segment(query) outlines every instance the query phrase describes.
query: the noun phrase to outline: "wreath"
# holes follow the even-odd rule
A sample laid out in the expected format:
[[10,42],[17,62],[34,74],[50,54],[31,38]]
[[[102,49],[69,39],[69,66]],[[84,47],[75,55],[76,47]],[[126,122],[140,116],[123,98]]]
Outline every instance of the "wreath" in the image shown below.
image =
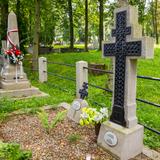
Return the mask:
[[11,64],[20,64],[20,63],[23,59],[24,56],[20,50],[18,46],[13,43],[10,37],[10,33],[14,32],[18,32],[18,29],[14,29],[7,32],[7,39],[9,43],[11,46],[9,50],[5,50],[4,52],[6,59],[8,57],[10,61]]

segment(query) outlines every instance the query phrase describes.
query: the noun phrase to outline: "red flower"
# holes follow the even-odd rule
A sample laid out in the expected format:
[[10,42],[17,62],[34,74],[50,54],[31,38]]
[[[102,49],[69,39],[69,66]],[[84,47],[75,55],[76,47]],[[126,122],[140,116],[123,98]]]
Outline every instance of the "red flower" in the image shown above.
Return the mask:
[[21,54],[21,51],[16,49],[15,52],[16,57],[17,56]]

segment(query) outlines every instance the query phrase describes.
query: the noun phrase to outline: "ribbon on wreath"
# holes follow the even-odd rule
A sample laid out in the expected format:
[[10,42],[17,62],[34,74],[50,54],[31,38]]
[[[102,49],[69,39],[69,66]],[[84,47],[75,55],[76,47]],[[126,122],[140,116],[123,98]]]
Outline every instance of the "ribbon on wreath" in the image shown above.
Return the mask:
[[10,37],[10,34],[16,32],[18,32],[18,29],[11,29],[13,30],[9,30],[7,33],[7,39],[9,43],[11,46],[12,47],[4,52],[6,56],[7,55],[9,58],[10,62],[16,65],[16,75],[15,80],[16,78],[16,84],[18,81],[18,64],[21,65],[22,63],[21,61],[23,60],[23,56],[20,50],[19,50],[17,45],[13,43],[13,42]]
[[23,56],[21,52],[18,48],[13,42],[10,37],[10,34],[14,32],[18,32],[18,29],[11,29],[13,30],[9,30],[7,33],[7,39],[9,43],[11,46],[11,48],[5,51],[5,54],[8,55],[11,62],[11,63],[15,64],[19,64],[19,62],[23,60]]

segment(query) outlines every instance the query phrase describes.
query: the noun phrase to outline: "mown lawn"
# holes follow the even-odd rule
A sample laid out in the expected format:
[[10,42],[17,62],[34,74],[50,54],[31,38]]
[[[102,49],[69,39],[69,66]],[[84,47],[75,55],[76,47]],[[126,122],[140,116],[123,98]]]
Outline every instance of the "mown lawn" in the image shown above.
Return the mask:
[[[44,98],[34,98],[25,100],[13,101],[5,99],[1,102],[0,113],[0,119],[3,120],[9,112],[20,109],[32,108],[32,113],[37,112],[38,108],[44,105],[56,105],[62,102],[67,102],[71,103],[75,97],[75,82],[70,81],[66,80],[53,76],[49,75],[48,78],[48,82],[42,84],[38,82],[38,74],[35,72],[33,73],[26,69],[27,74],[33,85],[39,87],[43,91],[50,94],[50,97]],[[55,54],[41,55],[47,57],[48,61],[63,63],[75,64],[75,62],[82,60],[94,63],[105,63],[107,66],[109,63],[109,59],[101,59],[101,52],[93,51],[87,53],[75,53]],[[160,112],[160,108],[137,102],[137,112],[139,121],[144,124],[160,131],[160,120],[159,116]],[[137,86],[137,97],[154,102],[160,104],[160,82],[140,79],[138,79]],[[138,75],[143,75],[156,77],[160,77],[160,68],[159,70],[160,62],[160,48],[155,48],[155,56],[153,60],[138,60]],[[97,102],[104,106],[111,107],[111,94],[95,88],[89,87],[89,96],[87,99],[90,105],[96,107],[100,107],[94,104]],[[75,68],[74,68],[52,64],[48,64],[48,71],[61,75],[66,77],[75,78]],[[145,135],[144,140],[145,144],[153,148],[160,148],[160,137],[151,131],[145,130]],[[95,84],[102,87],[106,87],[107,80],[109,75],[96,76],[89,74],[89,83]],[[26,62],[25,66],[30,66],[30,64]]]

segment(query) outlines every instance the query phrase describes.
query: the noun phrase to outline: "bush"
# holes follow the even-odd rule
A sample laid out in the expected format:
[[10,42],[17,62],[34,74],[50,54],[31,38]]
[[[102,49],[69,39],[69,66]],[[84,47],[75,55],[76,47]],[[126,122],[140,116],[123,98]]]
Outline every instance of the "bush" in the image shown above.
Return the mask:
[[20,149],[20,145],[15,143],[6,143],[0,142],[0,159],[5,160],[31,160],[32,156],[32,155],[31,151],[25,151]]

